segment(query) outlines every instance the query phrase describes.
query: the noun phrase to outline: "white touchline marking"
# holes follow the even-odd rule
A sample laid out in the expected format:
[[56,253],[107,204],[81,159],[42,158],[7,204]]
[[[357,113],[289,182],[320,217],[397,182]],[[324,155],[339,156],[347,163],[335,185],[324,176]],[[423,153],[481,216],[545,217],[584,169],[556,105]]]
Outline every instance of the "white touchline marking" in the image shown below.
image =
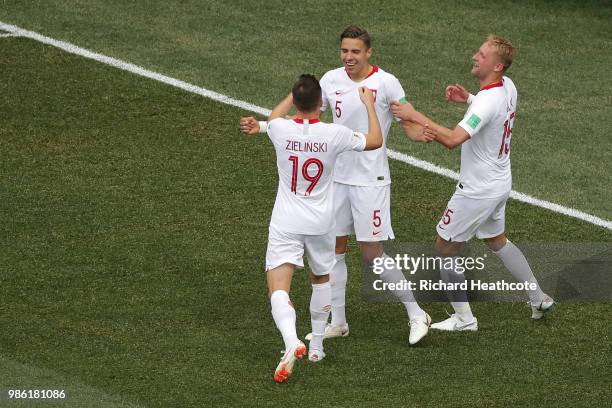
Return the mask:
[[19,35],[18,34],[10,33],[0,33],[0,38],[15,37],[19,37]]
[[[206,89],[144,68],[130,63],[82,48],[70,43],[58,40],[12,25],[0,22],[0,29],[14,35],[28,38],[63,50],[67,52],[100,62],[132,73],[158,81],[213,100],[266,116],[270,114],[271,110]],[[558,213],[582,220],[586,222],[612,230],[612,222],[584,212],[530,196],[513,190],[510,195],[511,198]],[[456,180],[460,177],[457,172],[391,149],[387,149],[389,157],[421,169]]]

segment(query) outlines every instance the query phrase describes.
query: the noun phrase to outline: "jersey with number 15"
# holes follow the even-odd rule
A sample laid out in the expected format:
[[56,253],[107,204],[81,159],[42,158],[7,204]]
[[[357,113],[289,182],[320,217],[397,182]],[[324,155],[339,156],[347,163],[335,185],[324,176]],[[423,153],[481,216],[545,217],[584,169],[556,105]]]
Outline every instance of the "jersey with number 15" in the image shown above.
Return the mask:
[[405,97],[405,93],[397,78],[376,66],[372,66],[370,74],[361,82],[354,82],[343,67],[329,71],[322,77],[320,82],[323,94],[323,105],[322,110],[330,109],[334,123],[346,126],[354,131],[366,133],[368,129],[368,119],[367,110],[359,98],[358,87],[365,86],[372,90],[375,95],[375,106],[383,137],[383,144],[381,148],[362,153],[348,152],[340,155],[337,162],[334,177],[334,181],[345,184],[360,186],[383,186],[391,183],[386,148],[386,141],[390,127],[394,120],[390,107],[390,103]]
[[336,160],[341,153],[349,151],[362,152],[366,146],[366,139],[363,133],[355,132],[344,126],[334,124],[322,123],[318,119],[310,120],[276,118],[269,122],[267,132],[275,147],[279,180],[278,190],[270,224],[285,232],[309,235],[323,235],[334,229],[333,208],[333,186],[332,179]]
[[472,101],[463,119],[458,125],[470,135],[470,139],[462,144],[461,157],[460,175],[457,193],[466,196],[474,198],[495,198],[508,193],[511,189],[512,181],[510,157],[510,147],[518,97],[517,90],[512,80],[505,75],[501,81],[482,88]]

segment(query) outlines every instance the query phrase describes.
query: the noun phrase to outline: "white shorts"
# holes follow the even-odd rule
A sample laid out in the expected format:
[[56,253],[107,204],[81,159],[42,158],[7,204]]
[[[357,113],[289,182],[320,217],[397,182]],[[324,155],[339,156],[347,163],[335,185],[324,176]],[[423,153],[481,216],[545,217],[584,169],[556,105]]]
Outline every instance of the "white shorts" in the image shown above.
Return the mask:
[[447,241],[460,242],[467,242],[475,235],[480,239],[492,238],[501,234],[505,231],[505,210],[506,202],[509,196],[509,192],[506,194],[497,198],[487,199],[477,199],[468,197],[455,193],[450,199],[439,223],[436,228],[439,236]]
[[391,225],[390,196],[390,185],[382,186],[355,186],[334,182],[334,211],[336,220],[335,235],[339,236],[356,235],[356,239],[361,242],[382,241],[395,238]]
[[307,235],[290,233],[282,231],[274,226],[270,225],[268,243],[266,257],[266,271],[273,269],[285,263],[289,263],[294,265],[298,268],[304,268],[303,258],[305,249],[308,258],[308,262],[312,273],[319,276],[329,274],[335,264],[335,235],[332,231],[324,235]]

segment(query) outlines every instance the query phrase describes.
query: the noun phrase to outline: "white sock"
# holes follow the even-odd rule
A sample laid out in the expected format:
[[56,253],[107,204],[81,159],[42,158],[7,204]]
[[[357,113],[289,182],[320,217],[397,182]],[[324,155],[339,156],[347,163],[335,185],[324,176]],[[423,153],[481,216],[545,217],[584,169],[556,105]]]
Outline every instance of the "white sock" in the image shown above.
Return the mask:
[[312,284],[312,292],[310,306],[312,333],[312,338],[310,342],[310,349],[314,349],[323,350],[323,341],[325,330],[331,307],[332,291],[330,282],[319,284]]
[[295,345],[299,340],[296,331],[296,313],[290,302],[289,296],[287,292],[283,290],[277,290],[272,293],[270,299],[272,310],[272,315],[277,326],[283,338],[286,350]]
[[[391,292],[404,304],[410,319],[425,315],[425,312],[420,307],[416,301],[412,292],[408,287],[404,290],[392,290]],[[391,268],[385,268],[380,277],[383,282],[388,283],[398,283],[404,280],[406,280],[404,275],[401,270],[395,266]],[[382,258],[386,259],[387,258],[392,259],[387,254],[383,254]],[[393,265],[395,265],[395,261],[393,261]]]
[[494,253],[502,260],[504,265],[513,276],[520,282],[528,282],[536,285],[536,290],[528,290],[528,292],[531,303],[538,304],[542,301],[545,295],[541,289],[524,255],[520,249],[514,245],[511,241],[507,240],[506,245]]
[[331,323],[334,325],[341,326],[346,324],[345,305],[345,298],[347,279],[347,269],[346,265],[345,254],[335,254],[336,263],[330,274],[331,294]]
[[[454,310],[458,318],[464,322],[471,322],[474,318],[470,305],[467,299],[467,292],[460,290],[454,290],[450,291],[447,291],[447,295]],[[463,274],[456,273],[454,268],[458,257],[448,257],[442,259],[442,267],[440,271],[441,278],[443,282],[456,284],[465,282],[466,280]],[[445,267],[452,263],[452,267]]]

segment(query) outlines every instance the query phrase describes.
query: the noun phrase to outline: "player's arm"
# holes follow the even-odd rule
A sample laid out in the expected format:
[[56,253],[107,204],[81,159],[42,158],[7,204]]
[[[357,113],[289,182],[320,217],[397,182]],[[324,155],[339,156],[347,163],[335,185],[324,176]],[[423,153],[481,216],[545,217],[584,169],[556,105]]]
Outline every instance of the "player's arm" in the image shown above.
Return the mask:
[[460,145],[470,138],[470,135],[460,125],[451,130],[432,121],[425,124],[423,131],[424,135],[434,140],[448,148],[452,149]]
[[416,111],[410,103],[402,104],[393,102],[391,108],[395,116],[403,121],[407,121],[415,123],[424,127],[423,133],[425,137],[434,139],[446,147],[451,149],[457,147],[470,138],[470,136],[462,127],[458,126],[452,130],[438,124],[420,112]]
[[272,111],[268,119],[268,123],[269,122],[274,119],[279,118],[283,118],[287,116],[289,112],[293,105],[293,97],[290,92],[289,95],[282,100]]
[[[398,103],[407,103],[405,91],[396,76],[388,75],[383,83],[386,97],[391,106],[393,102]],[[400,124],[406,135],[410,140],[418,142],[431,142],[431,139],[427,139],[424,135],[423,130],[423,126],[412,122],[400,121]]]
[[424,127],[418,123],[407,121],[402,120],[399,125],[403,128],[404,132],[409,139],[416,142],[423,142],[430,143],[433,139],[428,135],[424,134]]
[[366,146],[364,150],[374,150],[379,148],[383,145],[383,140],[380,125],[375,108],[375,103],[374,96],[371,90],[366,87],[359,87],[359,95],[362,102],[366,108],[368,116],[368,131],[366,135]]
[[465,103],[470,104],[474,97],[474,95],[470,94],[466,88],[459,84],[453,84],[446,87],[445,95],[447,100],[451,102],[460,103]]
[[262,122],[257,121],[254,117],[241,117],[239,124],[241,132],[247,135],[254,135],[260,133],[265,133],[265,130],[262,130],[262,123],[266,128],[268,123],[264,121]]
[[[250,117],[241,117],[239,124],[240,124],[240,131],[245,134],[250,135],[254,135],[260,133],[267,133],[267,121],[257,121],[254,117]],[[275,107],[268,118],[268,122],[275,118],[288,116],[287,115],[293,105],[292,95],[290,94]]]

